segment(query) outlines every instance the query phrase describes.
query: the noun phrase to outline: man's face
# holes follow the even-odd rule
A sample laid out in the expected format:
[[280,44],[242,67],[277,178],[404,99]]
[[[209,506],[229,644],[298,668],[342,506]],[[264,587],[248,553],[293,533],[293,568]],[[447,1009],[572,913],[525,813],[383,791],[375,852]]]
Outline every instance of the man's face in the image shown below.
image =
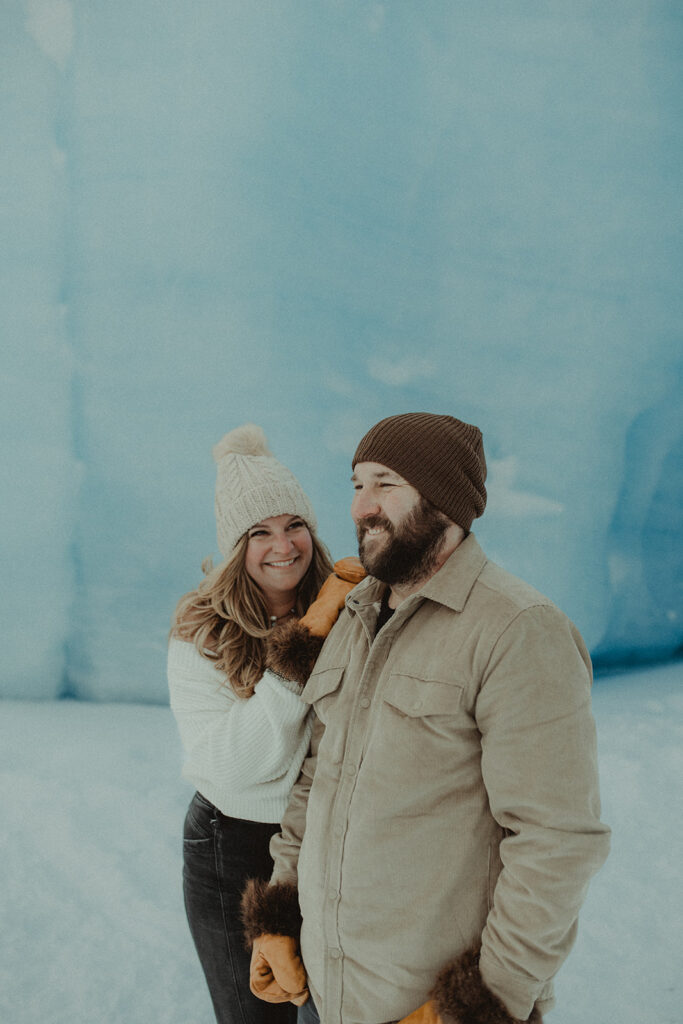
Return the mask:
[[364,462],[356,465],[352,479],[355,491],[351,512],[358,534],[360,560],[368,573],[390,585],[414,583],[430,576],[437,568],[438,555],[451,521],[431,505],[413,486],[392,470],[378,463]]

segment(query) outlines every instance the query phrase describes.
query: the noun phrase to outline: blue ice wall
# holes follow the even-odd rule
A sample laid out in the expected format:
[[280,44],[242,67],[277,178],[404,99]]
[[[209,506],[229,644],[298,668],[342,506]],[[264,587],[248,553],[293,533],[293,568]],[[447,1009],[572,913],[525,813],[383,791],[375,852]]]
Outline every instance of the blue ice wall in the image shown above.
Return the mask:
[[0,239],[0,330],[2,337],[2,373],[0,377],[0,438],[2,493],[0,501],[0,619],[2,623],[2,657],[0,661],[0,693],[6,696],[45,697],[54,695],[66,670],[65,646],[70,630],[76,578],[73,543],[78,501],[79,467],[73,445],[72,416],[73,347],[67,333],[64,293],[68,197],[65,186],[66,155],[61,141],[63,77],[57,64],[40,53],[27,26],[29,4],[4,3],[0,12]]
[[681,133],[681,7],[673,3],[577,3],[467,4],[285,0],[277,3],[69,0],[8,0],[2,8],[2,125],[8,159],[0,170],[2,323],[10,342],[1,413],[7,462],[2,535],[7,636],[1,693],[163,701],[166,633],[175,599],[198,581],[201,558],[215,551],[211,446],[227,430],[249,419],[264,426],[274,450],[301,478],[318,510],[322,535],[337,557],[356,548],[348,514],[350,457],[361,434],[384,414],[417,409],[452,413],[482,426],[490,465],[490,505],[477,531],[489,554],[545,591],[571,615],[602,662],[669,656],[681,646],[680,525]]

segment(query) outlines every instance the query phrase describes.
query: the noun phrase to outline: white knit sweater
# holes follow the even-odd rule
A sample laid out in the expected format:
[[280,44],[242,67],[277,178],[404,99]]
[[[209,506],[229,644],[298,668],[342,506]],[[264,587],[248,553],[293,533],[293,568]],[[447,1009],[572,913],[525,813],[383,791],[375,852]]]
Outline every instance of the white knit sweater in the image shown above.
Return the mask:
[[171,706],[177,722],[185,755],[183,774],[207,800],[228,816],[262,822],[279,822],[287,805],[292,787],[298,776],[310,742],[311,726],[308,706],[300,700],[298,683],[284,679],[266,670],[249,699],[238,698],[222,673],[200,654],[192,643],[172,638],[168,649],[168,676]]

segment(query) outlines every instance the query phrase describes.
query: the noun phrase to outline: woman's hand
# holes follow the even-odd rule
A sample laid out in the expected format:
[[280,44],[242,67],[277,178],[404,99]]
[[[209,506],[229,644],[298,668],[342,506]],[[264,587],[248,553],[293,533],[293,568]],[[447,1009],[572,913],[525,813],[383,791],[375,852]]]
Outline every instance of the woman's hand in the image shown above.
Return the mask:
[[316,599],[299,622],[315,637],[326,637],[330,631],[343,607],[346,596],[366,574],[358,558],[350,556],[336,562],[333,567],[334,571],[324,583]]
[[278,624],[271,632],[267,640],[267,666],[282,677],[305,684],[318,657],[324,640],[334,625],[344,604],[346,596],[354,586],[364,578],[365,572],[358,558],[349,556],[335,563],[333,572],[324,583],[316,599],[302,618]]

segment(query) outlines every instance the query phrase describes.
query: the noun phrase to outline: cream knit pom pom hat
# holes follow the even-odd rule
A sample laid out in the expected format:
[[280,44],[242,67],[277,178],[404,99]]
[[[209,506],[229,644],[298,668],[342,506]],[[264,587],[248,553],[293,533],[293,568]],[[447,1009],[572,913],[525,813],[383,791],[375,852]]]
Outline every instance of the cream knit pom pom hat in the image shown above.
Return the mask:
[[213,456],[217,466],[215,501],[218,547],[224,557],[229,555],[242,535],[253,526],[267,518],[284,514],[301,516],[312,531],[316,529],[316,522],[311,503],[293,474],[272,456],[263,429],[253,424],[246,424],[228,433],[213,447]]

